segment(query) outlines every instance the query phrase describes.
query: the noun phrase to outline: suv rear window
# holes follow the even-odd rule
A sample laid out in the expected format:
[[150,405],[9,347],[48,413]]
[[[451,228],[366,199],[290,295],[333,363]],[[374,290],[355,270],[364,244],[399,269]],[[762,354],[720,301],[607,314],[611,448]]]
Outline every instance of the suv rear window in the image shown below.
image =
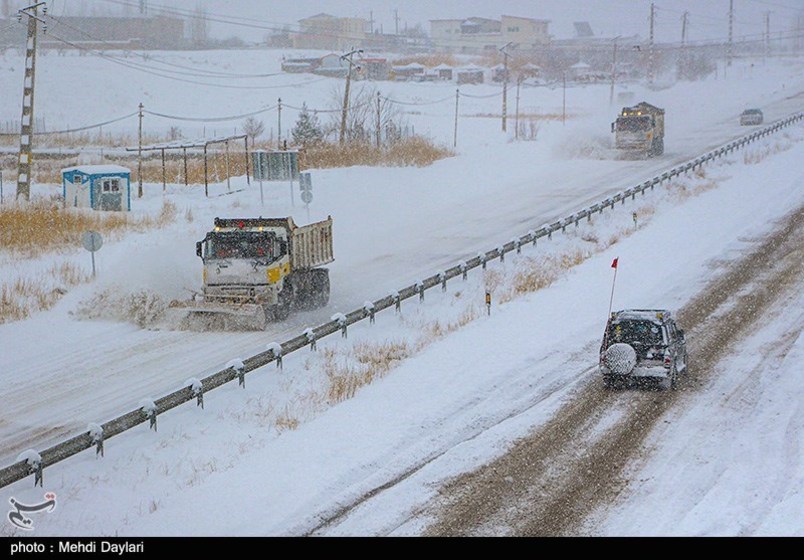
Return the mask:
[[608,344],[619,343],[640,343],[643,345],[660,345],[664,343],[660,326],[650,321],[634,320],[620,320],[609,325],[608,340]]

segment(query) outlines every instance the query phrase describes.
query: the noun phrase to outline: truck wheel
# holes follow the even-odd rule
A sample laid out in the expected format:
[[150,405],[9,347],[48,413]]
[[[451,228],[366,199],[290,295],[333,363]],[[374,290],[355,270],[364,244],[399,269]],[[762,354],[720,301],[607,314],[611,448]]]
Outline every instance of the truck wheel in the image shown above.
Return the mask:
[[316,269],[311,271],[311,289],[310,300],[312,308],[320,308],[325,306],[328,304],[330,295],[330,281],[327,269]]
[[289,316],[291,308],[290,300],[285,289],[279,295],[279,303],[265,307],[265,314],[266,322],[275,321],[283,321]]

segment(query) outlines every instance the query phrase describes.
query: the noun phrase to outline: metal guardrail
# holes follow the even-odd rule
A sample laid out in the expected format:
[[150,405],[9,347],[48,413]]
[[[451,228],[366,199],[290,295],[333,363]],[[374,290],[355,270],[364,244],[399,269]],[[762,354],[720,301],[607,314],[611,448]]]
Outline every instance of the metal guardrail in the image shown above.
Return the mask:
[[203,394],[236,379],[244,386],[246,374],[275,361],[281,361],[283,357],[320,339],[340,331],[345,333],[348,326],[373,316],[378,312],[393,306],[398,308],[402,301],[418,295],[422,299],[425,291],[439,285],[445,286],[447,281],[478,267],[485,267],[486,263],[496,258],[504,259],[504,255],[512,251],[520,251],[522,246],[544,237],[549,238],[555,233],[605,210],[636,196],[668,180],[698,168],[707,163],[804,119],[804,112],[799,112],[679,165],[636,186],[629,188],[564,218],[514,239],[489,251],[483,252],[472,258],[346,314],[339,314],[333,320],[310,329],[272,349],[254,355],[236,364],[221,370],[201,380],[201,389],[191,384],[154,401],[155,408],[142,406],[102,424],[100,433],[96,426],[78,435],[45,449],[35,460],[28,458],[0,469],[0,489],[33,474],[41,486],[43,469],[85,450],[95,447],[98,453],[102,453],[104,441],[147,421],[155,428],[158,415],[194,399],[203,407]]

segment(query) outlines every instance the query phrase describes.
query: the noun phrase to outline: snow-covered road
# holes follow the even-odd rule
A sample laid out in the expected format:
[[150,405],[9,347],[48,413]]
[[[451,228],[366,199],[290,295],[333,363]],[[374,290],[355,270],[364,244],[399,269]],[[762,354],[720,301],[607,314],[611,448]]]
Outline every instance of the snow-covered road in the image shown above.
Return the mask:
[[[201,333],[142,330],[129,324],[77,321],[68,314],[91,293],[81,289],[65,298],[54,311],[20,323],[0,326],[3,347],[15,349],[2,355],[0,365],[8,395],[0,423],[1,457],[6,463],[24,448],[47,446],[93,422],[101,422],[133,406],[145,397],[155,397],[174,389],[189,376],[199,377],[221,368],[229,359],[261,351],[269,341],[281,341],[327,319],[334,311],[346,311],[428,275],[571,212],[746,132],[735,120],[733,111],[719,110],[696,120],[668,118],[667,153],[660,159],[640,161],[583,158],[571,151],[586,138],[600,117],[589,117],[564,131],[558,122],[545,126],[546,145],[525,142],[491,146],[486,141],[472,144],[458,156],[424,168],[405,168],[325,170],[316,172],[316,198],[311,219],[331,213],[336,223],[336,262],[332,267],[333,298],[328,309],[296,316],[261,333]],[[100,288],[159,292],[167,277],[166,296],[181,297],[180,288],[194,289],[198,266],[191,248],[217,214],[228,209],[181,192],[174,198],[181,207],[193,207],[195,221],[185,227],[172,228],[169,234],[132,235],[131,240],[109,245],[102,254]],[[776,102],[765,104],[768,121],[802,108],[801,96],[767,86]],[[307,217],[287,205],[284,186],[273,186],[271,214],[293,213],[303,223]],[[258,191],[254,189],[237,195],[237,214],[260,214]],[[613,157],[598,144],[595,157]],[[489,128],[488,118],[472,125]]]

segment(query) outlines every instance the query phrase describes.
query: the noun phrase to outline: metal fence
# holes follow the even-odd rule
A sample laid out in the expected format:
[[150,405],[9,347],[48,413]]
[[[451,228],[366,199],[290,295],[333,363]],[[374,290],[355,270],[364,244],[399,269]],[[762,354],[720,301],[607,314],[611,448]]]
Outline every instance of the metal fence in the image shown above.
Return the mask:
[[281,361],[284,356],[310,345],[314,345],[317,340],[338,332],[345,334],[348,326],[366,319],[373,319],[375,314],[391,307],[398,309],[403,301],[416,296],[423,300],[425,291],[436,286],[446,286],[447,281],[458,276],[466,277],[468,271],[480,267],[497,258],[503,260],[506,253],[519,252],[524,245],[536,243],[539,238],[550,238],[553,234],[605,210],[651,190],[656,186],[695,169],[804,119],[804,112],[799,112],[688,161],[633,187],[629,188],[566,217],[527,233],[495,248],[401,289],[349,313],[337,315],[333,320],[315,327],[268,350],[254,355],[217,372],[201,380],[200,387],[197,382],[164,396],[145,406],[135,409],[44,450],[37,456],[21,460],[0,470],[0,489],[33,474],[37,483],[41,484],[43,469],[85,450],[95,448],[97,453],[102,453],[104,441],[147,421],[155,428],[157,416],[180,405],[194,400],[203,407],[204,394],[220,386],[237,379],[241,385],[245,385],[245,375],[272,362]]

